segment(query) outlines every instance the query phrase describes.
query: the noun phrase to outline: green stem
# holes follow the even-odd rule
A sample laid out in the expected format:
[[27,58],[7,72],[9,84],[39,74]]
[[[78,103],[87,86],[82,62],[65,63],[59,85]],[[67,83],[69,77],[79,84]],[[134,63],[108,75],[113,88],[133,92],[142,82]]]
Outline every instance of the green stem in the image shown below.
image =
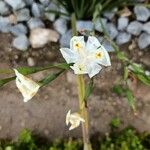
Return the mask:
[[78,75],[77,77],[78,89],[79,101],[79,105],[82,117],[83,117],[85,121],[86,122],[82,123],[82,132],[83,136],[84,150],[92,150],[92,149],[89,138],[89,122],[88,115],[88,111],[84,97],[85,97],[85,85],[83,75]]

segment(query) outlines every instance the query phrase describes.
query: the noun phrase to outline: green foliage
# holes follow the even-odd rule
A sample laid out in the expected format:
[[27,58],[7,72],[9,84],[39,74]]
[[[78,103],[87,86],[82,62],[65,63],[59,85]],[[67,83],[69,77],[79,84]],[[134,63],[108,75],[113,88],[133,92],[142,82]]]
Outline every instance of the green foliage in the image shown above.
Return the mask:
[[[99,14],[101,13],[97,11],[103,11],[104,11],[112,9],[116,7],[117,7],[133,4],[134,2],[134,0],[130,1],[132,0],[115,0],[117,1],[111,0],[56,0],[53,2],[57,2],[57,4],[58,4],[65,8],[65,9],[68,13],[69,14],[75,13],[76,17],[78,18],[76,19],[92,19],[93,15],[95,16],[96,14],[96,17],[98,12]],[[95,13],[96,10],[97,12]]]
[[113,118],[110,125],[111,125],[112,128],[118,128],[119,127],[121,123],[119,118]]

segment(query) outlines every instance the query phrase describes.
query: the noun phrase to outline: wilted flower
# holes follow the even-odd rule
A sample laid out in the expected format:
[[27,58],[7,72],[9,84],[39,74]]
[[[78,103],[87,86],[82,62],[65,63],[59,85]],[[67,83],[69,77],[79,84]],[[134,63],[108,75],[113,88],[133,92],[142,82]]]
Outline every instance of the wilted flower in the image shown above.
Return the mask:
[[85,121],[81,116],[79,113],[72,113],[71,115],[71,110],[69,110],[66,116],[66,125],[68,126],[70,122],[71,125],[69,129],[70,130],[71,130],[79,126],[80,124],[80,122],[85,122]]
[[28,101],[36,94],[40,87],[41,86],[37,84],[37,83],[30,79],[26,77],[20,73],[15,69],[14,69],[16,76],[16,85],[22,94],[24,98],[24,102],[27,102]]
[[87,42],[84,41],[84,36],[73,36],[70,42],[70,49],[68,48],[61,48],[60,50],[67,63],[74,63],[74,65],[70,67],[74,70],[75,75],[76,74],[88,74],[90,78],[99,73],[102,68],[101,65],[104,66],[109,66],[111,65],[110,58],[107,51],[105,49],[100,43],[97,38],[93,36],[89,36]]

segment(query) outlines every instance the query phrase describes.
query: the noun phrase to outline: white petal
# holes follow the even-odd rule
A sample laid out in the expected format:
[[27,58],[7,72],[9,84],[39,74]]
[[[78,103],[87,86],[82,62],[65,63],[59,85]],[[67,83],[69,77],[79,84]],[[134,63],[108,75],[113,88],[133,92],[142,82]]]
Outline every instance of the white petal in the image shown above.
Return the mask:
[[28,101],[36,94],[40,87],[37,83],[21,74],[15,69],[14,69],[16,76],[16,85],[22,94],[24,98],[24,102],[27,102]]
[[68,125],[70,121],[70,118],[71,110],[69,110],[66,116],[66,125]]
[[102,65],[105,66],[111,66],[110,58],[108,53],[102,45],[97,51],[98,52],[102,53],[102,57],[99,59],[97,59],[97,62]]
[[72,66],[71,67],[74,71],[75,74],[87,74],[88,73],[87,66],[83,63],[76,63]]
[[94,62],[90,63],[89,62],[88,69],[88,74],[90,78],[91,78],[97,74],[99,73],[102,68],[100,65]]
[[77,61],[78,57],[77,53],[74,51],[68,48],[61,48],[60,50],[63,56],[67,63],[75,63]]
[[70,49],[73,49],[71,50],[78,52],[86,50],[85,49],[85,45],[84,36],[75,36],[71,38],[70,43]]
[[92,36],[89,36],[86,44],[86,51],[89,52],[95,52],[97,48],[101,46],[100,42],[99,41],[96,37]]
[[73,129],[78,127],[80,124],[80,122],[75,122],[77,123],[71,124],[71,125],[69,129],[69,130],[73,130]]

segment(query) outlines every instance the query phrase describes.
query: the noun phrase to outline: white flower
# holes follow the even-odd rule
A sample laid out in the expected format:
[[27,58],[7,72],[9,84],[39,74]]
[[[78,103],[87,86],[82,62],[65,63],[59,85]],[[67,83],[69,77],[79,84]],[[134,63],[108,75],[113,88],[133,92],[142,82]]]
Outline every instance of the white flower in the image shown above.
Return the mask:
[[82,36],[73,36],[70,42],[70,49],[68,48],[61,48],[60,50],[67,63],[74,63],[74,65],[70,67],[74,70],[75,75],[76,74],[88,74],[90,78],[99,73],[102,68],[101,65],[104,66],[109,66],[111,65],[110,58],[107,51],[105,49],[100,43],[97,38],[93,36],[89,36],[87,42],[84,41],[84,37]]
[[79,126],[80,124],[80,122],[85,122],[85,121],[81,116],[81,115],[77,113],[72,113],[71,115],[71,110],[69,110],[66,116],[66,125],[68,126],[70,122],[71,125],[69,129],[70,130],[71,130]]
[[22,94],[24,98],[24,102],[27,102],[28,101],[36,94],[40,87],[41,86],[37,84],[37,83],[30,79],[26,77],[20,73],[15,69],[14,69],[16,76],[16,85]]

